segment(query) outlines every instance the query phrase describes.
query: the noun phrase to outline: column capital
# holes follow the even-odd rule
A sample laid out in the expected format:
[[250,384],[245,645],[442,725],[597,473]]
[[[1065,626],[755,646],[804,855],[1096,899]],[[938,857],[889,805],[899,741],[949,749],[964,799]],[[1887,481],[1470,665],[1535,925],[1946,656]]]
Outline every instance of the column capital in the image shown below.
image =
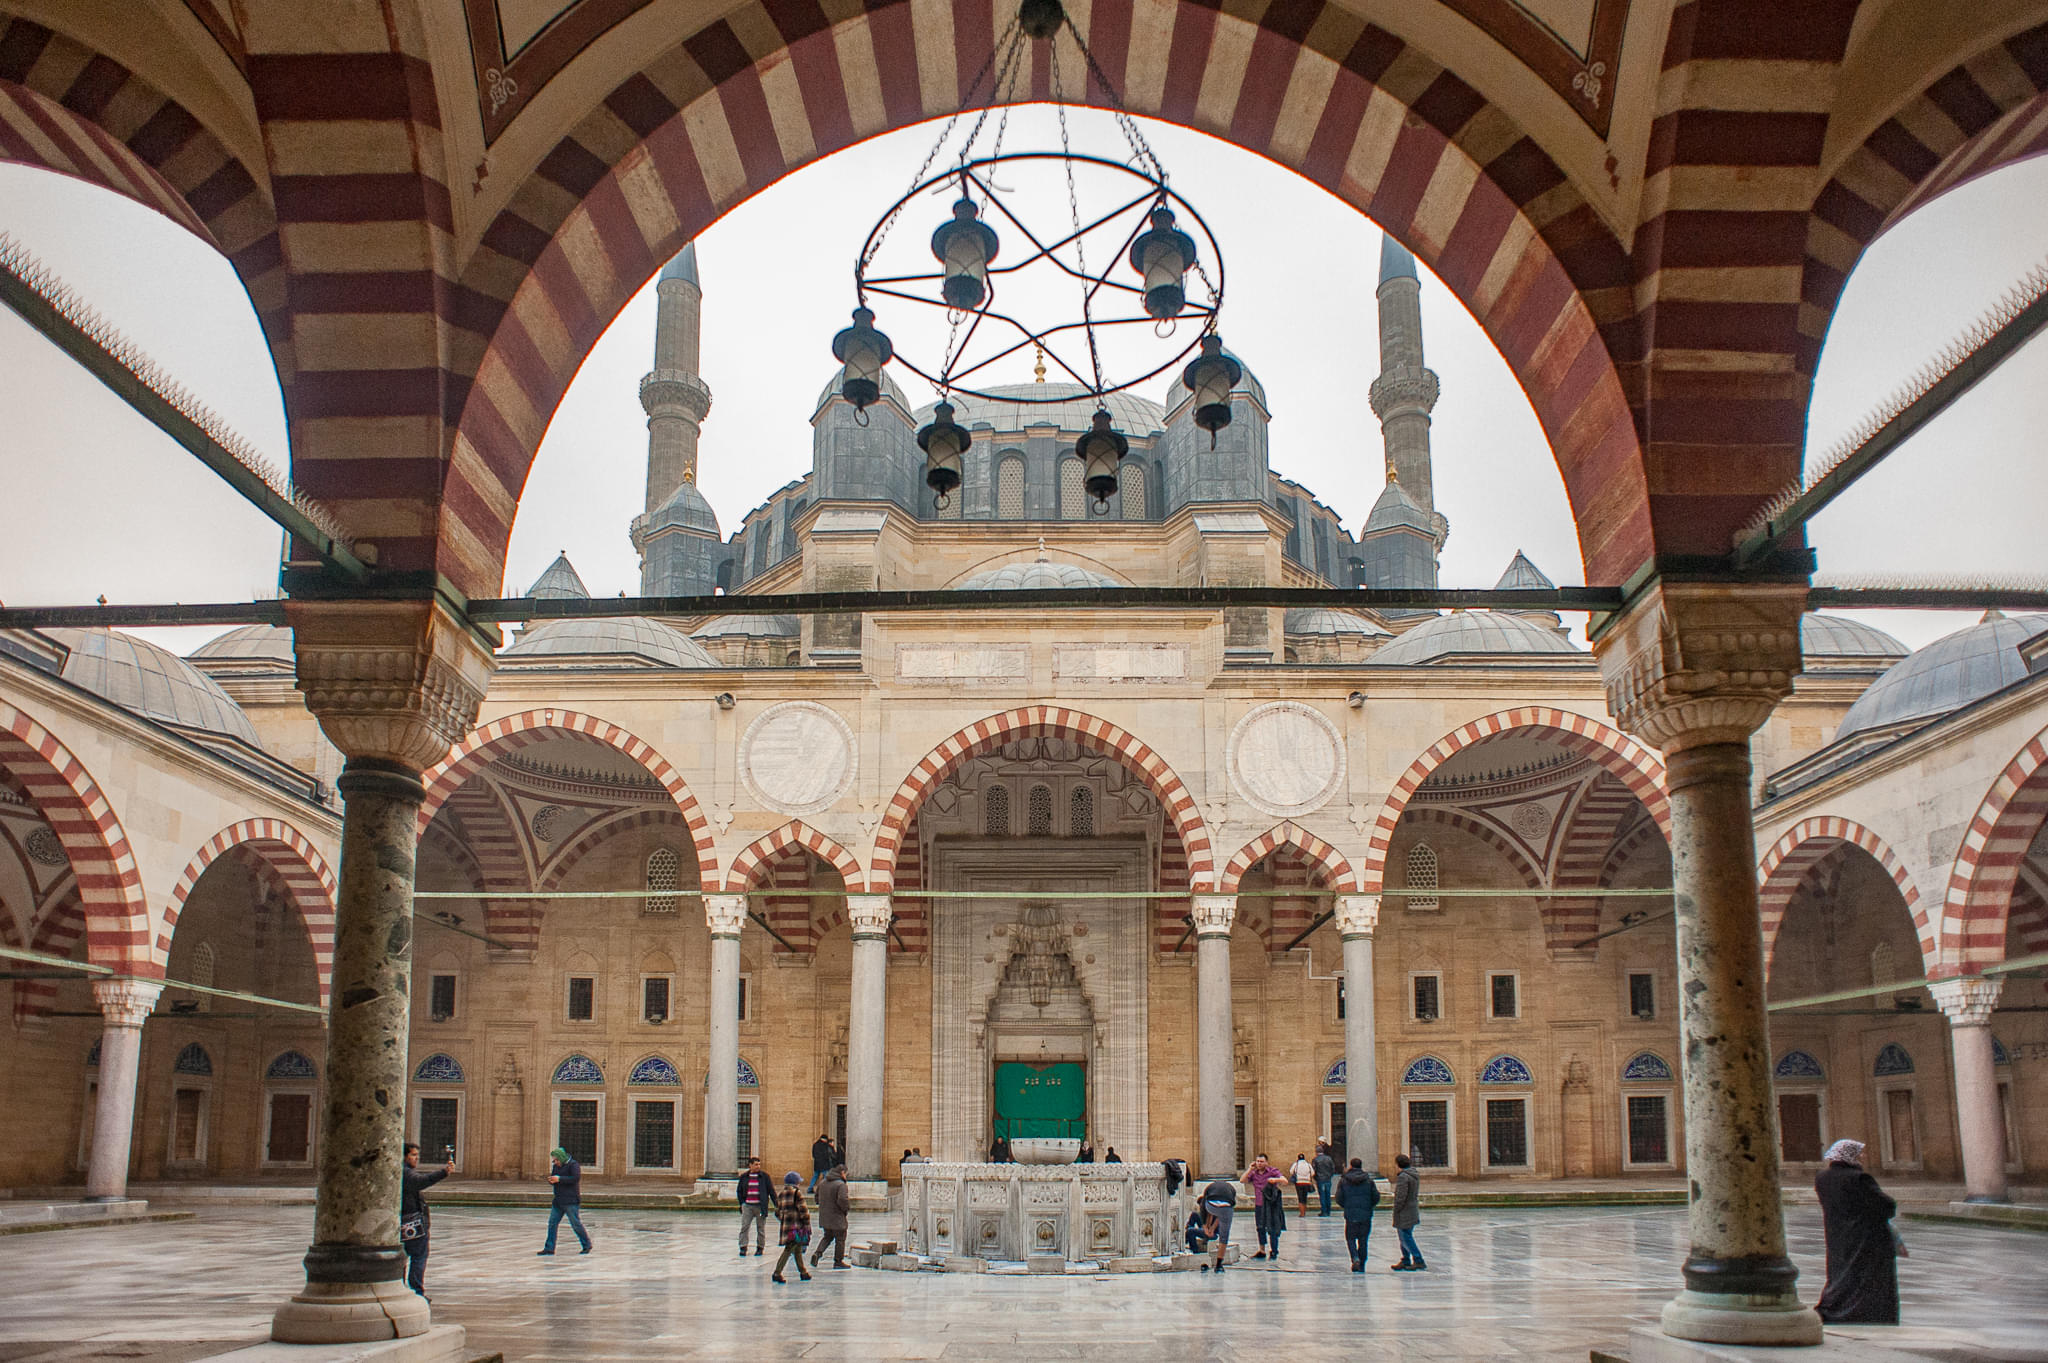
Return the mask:
[[714,937],[738,937],[746,920],[747,898],[742,894],[704,894],[703,903],[708,928]]
[[451,747],[471,730],[494,668],[493,643],[437,600],[353,602],[294,600],[285,605],[296,649],[298,687],[330,740],[349,758],[371,758],[422,771],[445,757]]
[[1948,1018],[1952,1027],[1987,1027],[2004,983],[2004,978],[1975,975],[1929,981],[1927,986],[1937,1005]]
[[92,980],[92,992],[108,1026],[140,1028],[153,1011],[164,987],[163,981],[137,979]]
[[1197,937],[1227,936],[1233,925],[1237,907],[1237,896],[1233,894],[1197,893],[1190,898]]
[[1336,895],[1335,906],[1335,919],[1341,937],[1373,937],[1380,914],[1381,900],[1380,895],[1354,894]]
[[1745,584],[1656,581],[1602,629],[1593,645],[1602,669],[1610,709],[1621,726],[1667,754],[1712,743],[1746,743],[1790,690],[1801,665],[1800,626],[1808,588],[1798,583]]
[[846,898],[847,910],[853,936],[857,939],[865,937],[874,938],[885,937],[892,918],[891,897],[886,894],[848,894]]

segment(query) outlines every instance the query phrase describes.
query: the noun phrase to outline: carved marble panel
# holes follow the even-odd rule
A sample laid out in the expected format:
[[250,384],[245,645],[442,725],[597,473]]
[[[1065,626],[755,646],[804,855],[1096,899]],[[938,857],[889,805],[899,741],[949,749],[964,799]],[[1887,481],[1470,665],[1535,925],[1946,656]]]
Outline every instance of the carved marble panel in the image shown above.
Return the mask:
[[746,788],[760,803],[784,813],[799,815],[814,813],[832,806],[851,787],[856,773],[857,759],[854,737],[845,720],[828,707],[811,702],[795,701],[773,706],[754,719],[741,738],[738,769]]
[[905,643],[896,645],[894,677],[900,682],[914,684],[1022,684],[1029,679],[1029,649],[1024,644],[945,644]]
[[1056,680],[1120,683],[1158,683],[1183,681],[1189,674],[1190,650],[1186,644],[1136,642],[1124,644],[1095,643],[1055,644],[1053,650],[1053,672]]
[[1344,743],[1336,725],[1314,707],[1295,701],[1279,701],[1256,707],[1235,725],[1229,741],[1226,762],[1231,784],[1244,800],[1271,816],[1290,817],[1319,809],[1341,787],[1345,772]]

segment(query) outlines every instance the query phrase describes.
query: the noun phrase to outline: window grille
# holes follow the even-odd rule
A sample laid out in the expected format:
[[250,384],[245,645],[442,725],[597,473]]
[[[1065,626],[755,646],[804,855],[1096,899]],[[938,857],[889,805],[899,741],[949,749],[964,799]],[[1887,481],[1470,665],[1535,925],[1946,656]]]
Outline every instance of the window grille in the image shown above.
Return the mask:
[[452,974],[434,974],[430,982],[430,1014],[435,1021],[453,1020],[456,1014],[456,977]]
[[1009,789],[1001,785],[991,785],[983,792],[984,835],[993,837],[1008,836],[1011,831]]
[[1447,1168],[1450,1164],[1449,1103],[1445,1100],[1410,1100],[1408,1107],[1411,1157],[1418,1166],[1425,1168]]
[[665,977],[654,977],[643,980],[643,1016],[650,1021],[665,1021],[669,1016],[670,981]]
[[559,1104],[557,1144],[581,1165],[590,1166],[597,1165],[598,1103],[595,1099],[564,1099]]
[[1092,837],[1095,833],[1095,809],[1092,789],[1086,786],[1076,786],[1070,793],[1069,837]]
[[1638,972],[1628,976],[1630,1012],[1636,1019],[1646,1021],[1655,1018],[1655,987],[1654,974]]
[[1406,900],[1407,909],[1418,911],[1437,911],[1441,901],[1433,892],[1439,888],[1439,863],[1437,854],[1428,843],[1419,842],[1411,846],[1406,855],[1406,886],[1410,893]]
[[1066,520],[1085,520],[1087,509],[1087,497],[1084,485],[1082,461],[1077,458],[1062,459],[1058,467],[1058,481],[1060,518]]
[[1413,1019],[1420,1021],[1435,1021],[1441,1016],[1440,977],[1434,974],[1416,975],[1413,980]]
[[577,976],[569,978],[568,985],[567,1016],[570,1021],[591,1021],[594,1017],[594,976]]
[[1512,974],[1495,974],[1490,977],[1490,984],[1492,1016],[1497,1019],[1510,1019],[1518,1017],[1517,978]]
[[678,853],[671,848],[658,848],[650,855],[646,867],[646,887],[648,894],[645,903],[645,913],[675,914],[679,912],[680,899],[676,892],[679,888],[680,860]]
[[1049,837],[1053,834],[1052,819],[1053,802],[1050,787],[1039,785],[1030,788],[1027,797],[1027,837]]
[[1526,1101],[1521,1099],[1489,1099],[1486,1104],[1488,1165],[1492,1167],[1526,1167],[1530,1164],[1526,1115]]
[[1135,463],[1126,467],[1120,479],[1122,516],[1126,520],[1143,520],[1147,518],[1147,482],[1145,464]]
[[459,1099],[451,1097],[429,1097],[420,1099],[417,1138],[421,1151],[422,1163],[440,1163],[444,1157],[444,1152],[454,1147],[457,1139],[459,1116]]
[[1881,942],[1872,949],[1870,956],[1871,984],[1878,985],[1889,983],[1897,978],[1897,973],[1894,949],[1889,942]]
[[1665,1164],[1671,1162],[1665,1097],[1659,1095],[1630,1096],[1627,1101],[1629,1164]]
[[634,1105],[634,1166],[641,1168],[670,1168],[674,1166],[675,1102],[663,1100],[636,1101]]
[[1003,519],[1022,519],[1025,513],[1025,467],[1023,458],[1013,455],[1003,458],[999,463],[997,477],[997,517]]
[[744,1162],[750,1159],[754,1152],[754,1124],[753,1103],[748,1100],[742,1100],[737,1104],[736,1123],[736,1149],[739,1160]]
[[189,965],[189,983],[204,988],[214,987],[217,965],[217,956],[214,948],[210,942],[201,942],[194,950]]

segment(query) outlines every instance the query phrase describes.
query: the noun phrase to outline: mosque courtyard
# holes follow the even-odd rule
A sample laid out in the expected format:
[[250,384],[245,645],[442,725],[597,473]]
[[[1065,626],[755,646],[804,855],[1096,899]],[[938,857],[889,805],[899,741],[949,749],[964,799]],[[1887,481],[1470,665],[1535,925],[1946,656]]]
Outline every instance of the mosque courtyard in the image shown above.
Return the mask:
[[[591,1209],[585,1217],[597,1249],[581,1258],[566,1231],[557,1258],[535,1258],[546,1217],[540,1209],[437,1208],[428,1281],[437,1322],[464,1325],[471,1359],[497,1353],[526,1360],[717,1359],[1177,1360],[1283,1358],[1293,1363],[1356,1358],[1586,1362],[1589,1352],[1657,1319],[1685,1250],[1686,1223],[1682,1208],[1447,1209],[1428,1213],[1419,1233],[1431,1270],[1396,1276],[1392,1230],[1376,1225],[1371,1272],[1348,1274],[1339,1217],[1292,1221],[1278,1265],[1248,1261],[1221,1278],[1198,1273],[1030,1278],[845,1270],[776,1286],[767,1276],[776,1256],[737,1258],[732,1215]],[[275,1304],[302,1271],[306,1208],[205,1208],[191,1221],[39,1234],[15,1241],[0,1305],[0,1358],[4,1363],[119,1358],[178,1363],[266,1338]],[[2048,1294],[2038,1233],[1908,1220],[1901,1229],[1913,1253],[1899,1266],[1904,1326],[1830,1330],[1831,1356],[1891,1358],[1881,1345],[1936,1359],[2048,1359]],[[1824,1271],[1818,1209],[1789,1206],[1787,1228],[1804,1298],[1818,1294]],[[855,1215],[852,1240],[895,1234],[896,1216]]]

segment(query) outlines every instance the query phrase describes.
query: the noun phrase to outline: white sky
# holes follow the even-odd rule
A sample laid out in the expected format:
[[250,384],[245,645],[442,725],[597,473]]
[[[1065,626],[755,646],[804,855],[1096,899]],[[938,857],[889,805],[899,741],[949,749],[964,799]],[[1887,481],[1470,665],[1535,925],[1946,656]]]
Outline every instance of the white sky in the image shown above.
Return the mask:
[[[13,511],[0,538],[0,597],[13,604],[235,600],[274,593],[279,533],[190,457],[5,309],[0,314],[0,469]],[[1207,136],[1148,121],[1144,132],[1221,242],[1229,270],[1222,334],[1269,390],[1273,468],[1313,489],[1355,534],[1382,485],[1381,439],[1364,395],[1378,368],[1374,302],[1379,232],[1352,209],[1284,168]],[[703,433],[700,484],[729,535],[750,508],[809,468],[811,403],[835,369],[827,347],[852,306],[851,262],[873,222],[909,183],[938,129],[932,124],[875,139],[796,173],[729,214],[699,239],[704,298],[703,372],[715,400]],[[1831,509],[1813,528],[1823,576],[2039,574],[2048,489],[2039,443],[2048,423],[2048,347],[2033,344]],[[279,394],[252,310],[223,258],[163,218],[103,191],[39,171],[0,165],[0,229],[12,233],[280,464],[286,444]],[[1827,345],[1812,411],[1811,451],[1822,451],[2048,254],[2048,157],[1952,192],[1878,240],[1855,273]],[[1433,420],[1437,502],[1453,527],[1441,571],[1446,586],[1490,586],[1518,547],[1561,584],[1584,580],[1562,485],[1527,400],[1489,340],[1447,289],[1424,274],[1425,349],[1444,391]],[[559,409],[532,472],[509,552],[506,594],[522,592],[562,548],[597,595],[637,591],[638,571],[625,526],[642,505],[646,430],[636,386],[652,360],[652,288],[637,296],[595,347]],[[1917,645],[1968,622],[1954,614],[1871,612],[1866,618]],[[1074,114],[1075,149],[1115,155],[1121,144],[1105,116]],[[1048,110],[1013,114],[1009,149],[1058,144]],[[897,231],[917,243],[947,215],[945,198],[914,201]],[[878,305],[881,325],[904,343],[917,331],[898,305]],[[219,631],[150,632],[181,651]],[[1064,199],[1032,206],[1064,220]],[[1028,358],[1004,381],[1028,381]]]

